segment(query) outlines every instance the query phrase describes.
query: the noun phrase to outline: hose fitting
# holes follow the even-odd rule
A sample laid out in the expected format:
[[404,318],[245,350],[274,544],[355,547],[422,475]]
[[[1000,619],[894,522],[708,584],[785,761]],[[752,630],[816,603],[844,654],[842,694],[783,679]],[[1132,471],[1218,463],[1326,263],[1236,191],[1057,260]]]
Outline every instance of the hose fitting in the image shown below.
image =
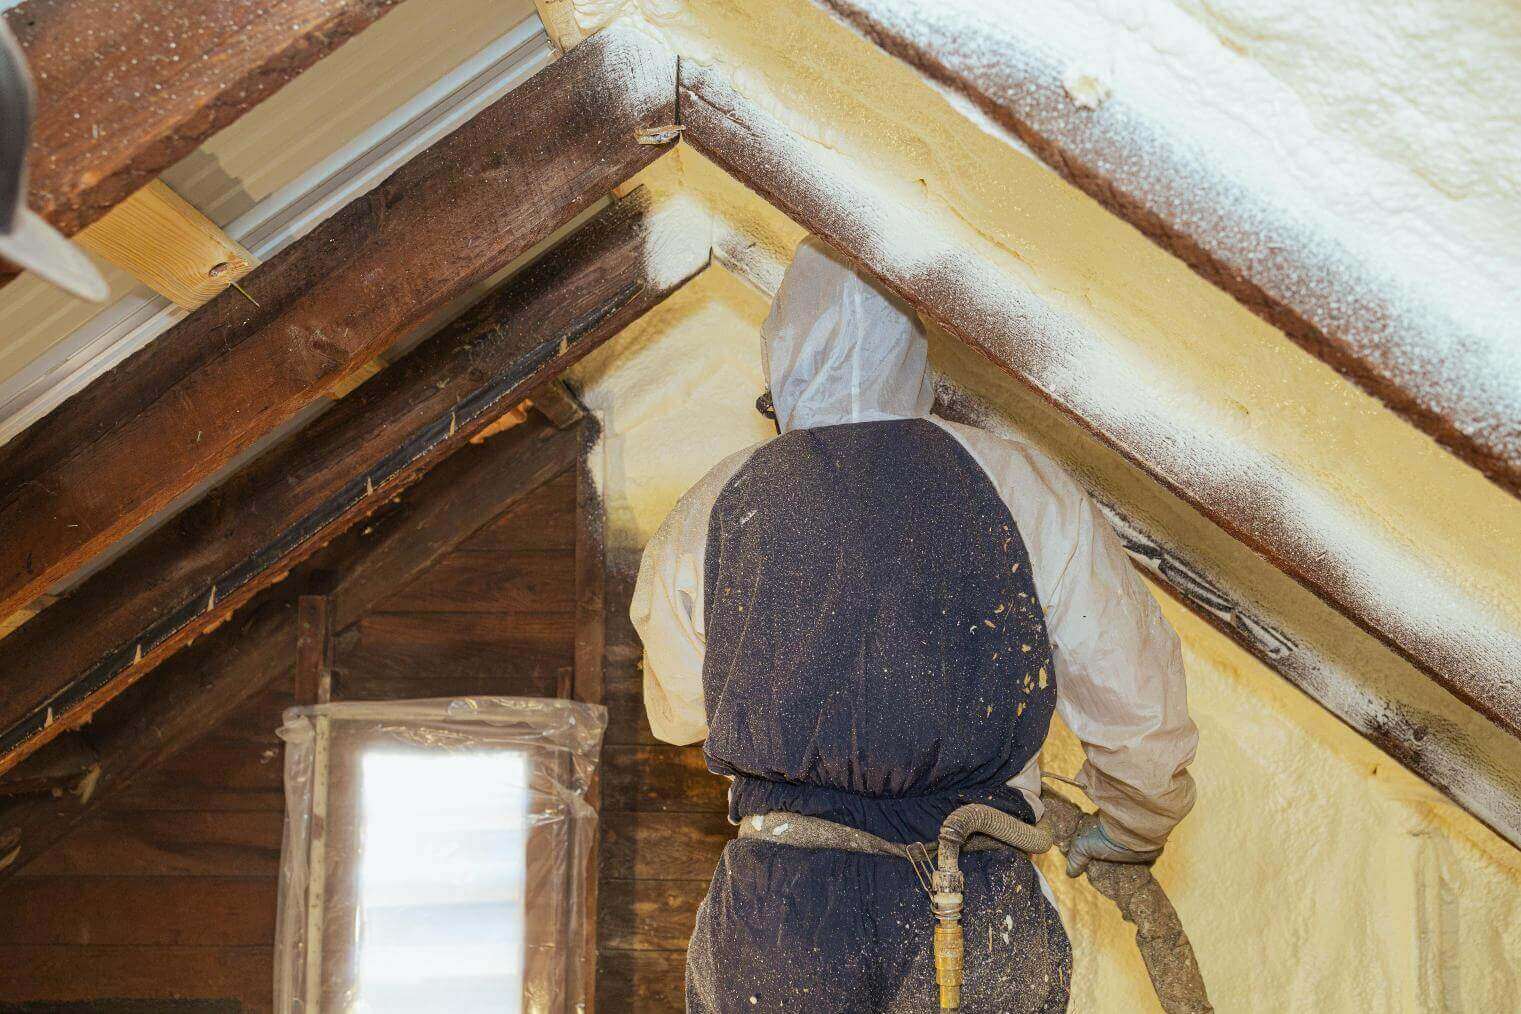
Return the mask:
[[961,915],[963,905],[964,875],[957,869],[937,869],[932,876],[932,911],[936,920],[933,939],[933,951],[941,1010],[959,1010],[964,962],[964,944]]

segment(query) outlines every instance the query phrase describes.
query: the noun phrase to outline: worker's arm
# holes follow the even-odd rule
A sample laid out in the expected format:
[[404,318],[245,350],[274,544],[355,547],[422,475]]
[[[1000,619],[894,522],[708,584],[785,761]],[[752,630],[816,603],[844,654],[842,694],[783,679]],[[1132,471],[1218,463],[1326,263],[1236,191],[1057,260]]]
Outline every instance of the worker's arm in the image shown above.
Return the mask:
[[1081,742],[1087,759],[1077,778],[1100,809],[1102,825],[1112,843],[1140,854],[1158,849],[1193,805],[1195,789],[1187,770],[1197,743],[1197,730],[1187,714],[1185,682],[1179,641],[1129,560],[1111,525],[1079,485],[1058,465],[1035,450],[976,429],[938,420],[981,464],[1008,505],[1026,545],[1054,651],[1058,714]]
[[630,608],[630,617],[644,645],[644,700],[652,732],[659,740],[680,745],[701,742],[707,734],[702,675],[705,650],[703,576],[709,522],[715,501],[728,481],[754,450],[749,448],[724,460],[688,491],[675,506],[645,547]]
[[1111,841],[1139,853],[1161,848],[1173,827],[1192,809],[1196,790],[1186,768],[1194,756],[1198,736],[1188,713],[1180,641],[1129,560],[1111,525],[1088,496],[1071,484],[1072,502],[1057,508],[1071,545],[1045,603],[1047,625],[1054,646],[1059,715],[1082,743],[1087,758],[1078,779],[1099,808],[1101,825]]

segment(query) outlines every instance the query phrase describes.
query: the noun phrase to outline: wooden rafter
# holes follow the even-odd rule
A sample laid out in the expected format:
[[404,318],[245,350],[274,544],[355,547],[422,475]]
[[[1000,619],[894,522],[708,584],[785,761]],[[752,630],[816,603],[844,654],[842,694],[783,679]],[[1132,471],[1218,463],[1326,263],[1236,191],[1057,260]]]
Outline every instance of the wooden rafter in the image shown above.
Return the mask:
[[637,131],[674,120],[675,59],[666,49],[633,30],[611,29],[543,70],[243,280],[242,291],[228,290],[6,446],[0,459],[0,616],[22,606],[221,467],[234,455],[317,398],[399,335],[517,258],[665,150],[635,141]]
[[1514,355],[1500,337],[1473,333],[1457,320],[1436,320],[1411,307],[1408,293],[1390,290],[1354,263],[1330,257],[1293,216],[1265,212],[1259,195],[1241,193],[1239,201],[1220,201],[1215,189],[1198,185],[1192,155],[1180,147],[1169,165],[1167,146],[1157,145],[1146,159],[1123,157],[1136,141],[1118,118],[1074,115],[1062,83],[1063,66],[1040,53],[1016,20],[972,16],[977,4],[957,3],[949,10],[934,10],[900,0],[819,0],[826,7],[876,45],[967,100],[1026,145],[1058,173],[1306,349],[1376,397],[1511,494],[1521,497],[1521,420],[1515,416],[1515,371],[1501,360]]
[[4,15],[29,61],[39,97],[30,158],[30,206],[66,234],[79,232],[300,73],[392,9],[400,0],[262,0],[250,3],[207,3],[202,0],[27,0]]
[[822,166],[800,142],[710,71],[682,64],[681,99],[685,140],[795,221],[832,242],[899,295],[1004,370],[1024,382],[1166,488],[1420,669],[1451,693],[1513,735],[1521,738],[1521,652],[1514,641],[1482,630],[1445,630],[1434,639],[1420,617],[1376,610],[1351,576],[1369,570],[1358,558],[1338,559],[1336,554],[1357,552],[1330,533],[1316,533],[1309,519],[1281,515],[1282,493],[1250,469],[1206,471],[1166,440],[1128,428],[1048,367],[1051,357],[1031,335],[1043,326],[1010,308],[1005,277],[975,253],[957,250],[929,259],[922,250],[902,251],[880,229],[894,214],[853,181]]
[[[707,263],[707,249],[690,249],[686,261],[650,230],[674,227],[658,218],[648,222],[640,191],[600,215],[407,356],[377,375],[306,429],[278,445],[8,638],[0,678],[8,693],[0,704],[0,772],[65,728],[75,725],[196,636],[209,629],[335,534],[376,508],[539,386],[662,300]],[[658,267],[646,259],[651,248],[668,251]]]
[[[89,792],[44,793],[0,803],[0,861],[11,858],[0,870],[2,878],[34,859],[76,826],[102,801],[118,793],[132,778],[168,758],[215,727],[264,686],[293,677],[297,641],[297,600],[305,583],[301,575],[271,590],[220,630],[159,669],[83,732],[99,770]],[[459,451],[406,493],[401,503],[376,520],[367,535],[354,530],[325,549],[309,566],[338,576],[331,590],[334,628],[349,629],[375,603],[444,556],[462,540],[551,479],[574,467],[581,435],[533,420],[491,440]],[[72,743],[51,746],[37,756],[57,767],[81,749]]]

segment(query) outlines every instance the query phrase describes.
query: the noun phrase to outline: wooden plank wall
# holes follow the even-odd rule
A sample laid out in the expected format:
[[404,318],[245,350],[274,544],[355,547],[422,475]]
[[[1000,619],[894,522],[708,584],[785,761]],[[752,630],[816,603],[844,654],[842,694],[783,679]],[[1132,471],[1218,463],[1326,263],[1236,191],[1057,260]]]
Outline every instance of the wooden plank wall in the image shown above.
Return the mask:
[[[0,890],[0,1012],[11,1002],[113,998],[234,999],[245,1011],[269,1010],[272,986],[272,950],[283,803],[281,745],[274,732],[293,689],[282,685],[255,698],[209,736],[143,778],[51,851],[41,856]],[[334,696],[408,697],[470,694],[547,695],[568,677],[574,658],[575,475],[566,473],[469,538],[430,570],[389,596],[338,640]]]
[[659,743],[652,736],[644,711],[640,667],[641,647],[627,615],[637,561],[610,555],[607,585],[605,701],[610,713],[604,756],[600,902],[599,1011],[664,1012],[682,1010],[685,949],[696,914],[724,845],[735,835],[726,818],[726,781],[707,772],[700,746],[677,747]]

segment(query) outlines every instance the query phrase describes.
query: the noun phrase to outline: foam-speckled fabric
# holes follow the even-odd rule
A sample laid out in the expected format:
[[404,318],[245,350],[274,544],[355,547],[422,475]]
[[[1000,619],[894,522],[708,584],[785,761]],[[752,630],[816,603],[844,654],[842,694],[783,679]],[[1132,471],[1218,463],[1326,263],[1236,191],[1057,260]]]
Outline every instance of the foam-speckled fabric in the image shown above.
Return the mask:
[[707,652],[702,670],[709,731],[705,749],[711,770],[733,776],[731,818],[781,809],[842,822],[896,842],[933,841],[945,817],[962,802],[986,802],[1030,819],[1029,807],[1007,782],[1026,766],[1044,740],[1057,697],[1046,632],[1025,548],[1008,510],[977,463],[951,436],[926,420],[908,419],[790,431],[757,451],[728,483],[712,511],[705,562]]
[[[1009,512],[983,471],[954,438],[926,420],[906,419],[791,431],[757,451],[728,482],[711,512],[704,581],[708,647],[702,672],[709,730],[705,751],[712,771],[732,776],[731,818],[785,810],[842,822],[896,842],[934,841],[945,816],[964,802],[984,802],[1031,819],[1028,803],[1006,783],[1028,764],[1045,738],[1057,696],[1045,626],[1022,540]],[[739,841],[728,846],[698,920],[687,972],[688,1010],[928,1011],[936,1007],[928,901],[906,861]],[[1063,1009],[1070,958],[1059,921],[1037,889],[1028,858],[1004,852],[968,857],[967,928],[974,942],[966,1011]],[[993,947],[974,946],[987,933]]]

